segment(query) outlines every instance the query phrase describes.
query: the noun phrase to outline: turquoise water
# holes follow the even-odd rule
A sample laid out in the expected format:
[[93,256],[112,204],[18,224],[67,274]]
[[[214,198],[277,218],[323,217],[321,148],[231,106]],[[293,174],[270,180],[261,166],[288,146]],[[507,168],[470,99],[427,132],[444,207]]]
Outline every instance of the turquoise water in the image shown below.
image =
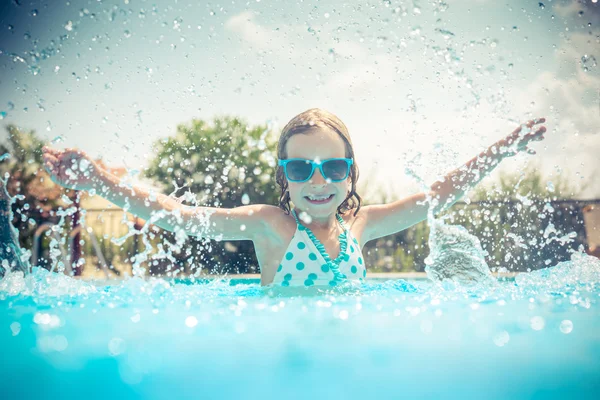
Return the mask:
[[172,281],[135,278],[109,285],[85,282],[37,268],[25,279],[21,273],[10,273],[0,283],[0,339],[3,361],[0,365],[3,398],[176,398],[253,398],[304,399],[310,397],[363,398],[595,398],[600,388],[600,259],[576,254],[572,262],[483,286],[440,285],[427,280],[369,280],[365,283],[325,292],[318,289],[276,292],[260,287],[255,280]]

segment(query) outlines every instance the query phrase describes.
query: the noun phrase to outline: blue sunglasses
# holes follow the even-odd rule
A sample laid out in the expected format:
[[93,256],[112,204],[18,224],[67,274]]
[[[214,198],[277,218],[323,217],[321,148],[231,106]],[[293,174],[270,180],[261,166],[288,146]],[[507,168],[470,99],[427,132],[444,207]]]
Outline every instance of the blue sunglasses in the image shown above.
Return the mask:
[[292,158],[294,159],[279,160],[278,165],[283,167],[286,178],[292,182],[304,182],[310,179],[313,175],[315,168],[318,168],[324,178],[333,182],[340,182],[346,179],[349,175],[350,167],[353,163],[353,160],[348,158],[333,158],[320,161],[316,161],[298,158]]

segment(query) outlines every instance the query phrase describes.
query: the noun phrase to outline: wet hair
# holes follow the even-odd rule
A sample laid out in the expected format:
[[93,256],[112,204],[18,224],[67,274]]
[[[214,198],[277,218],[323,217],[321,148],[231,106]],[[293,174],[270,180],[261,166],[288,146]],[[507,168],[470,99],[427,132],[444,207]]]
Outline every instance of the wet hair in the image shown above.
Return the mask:
[[[277,159],[282,160],[287,159],[286,144],[290,137],[297,134],[305,134],[315,127],[330,129],[341,137],[345,144],[345,157],[350,158],[354,160],[354,152],[352,142],[345,124],[334,114],[318,108],[314,108],[303,112],[291,119],[283,129],[280,136],[277,148]],[[359,175],[359,170],[355,161],[351,166],[349,174],[351,181],[351,189],[344,201],[337,207],[337,212],[342,214],[350,210],[355,209],[354,216],[356,216],[361,206],[361,198],[356,191],[356,185]],[[289,214],[291,209],[290,206],[290,197],[288,189],[288,183],[282,166],[278,166],[276,172],[276,181],[281,189],[279,201],[279,207]]]

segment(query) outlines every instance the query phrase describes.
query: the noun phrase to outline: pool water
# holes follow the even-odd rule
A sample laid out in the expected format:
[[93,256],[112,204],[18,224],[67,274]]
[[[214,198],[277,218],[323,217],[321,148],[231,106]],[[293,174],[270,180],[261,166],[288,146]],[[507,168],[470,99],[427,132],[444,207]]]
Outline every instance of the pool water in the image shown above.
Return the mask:
[[346,398],[596,398],[600,390],[600,260],[577,253],[572,260],[547,269],[480,286],[435,284],[427,280],[372,280],[326,291],[313,288],[280,291],[260,287],[256,281],[232,280],[173,281],[135,278],[111,284],[86,282],[36,268],[30,276],[10,272],[0,283],[0,339],[3,361],[0,365],[2,398],[139,398],[158,399],[275,398],[279,399]]

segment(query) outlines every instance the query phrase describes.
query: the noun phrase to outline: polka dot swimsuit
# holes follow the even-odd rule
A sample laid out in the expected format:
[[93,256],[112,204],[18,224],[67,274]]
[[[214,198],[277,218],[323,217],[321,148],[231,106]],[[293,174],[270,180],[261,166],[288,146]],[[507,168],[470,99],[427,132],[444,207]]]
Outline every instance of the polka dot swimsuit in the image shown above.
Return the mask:
[[[291,241],[277,270],[272,285],[285,286],[305,286],[322,285],[333,286],[339,283],[334,278],[334,274],[323,255],[307,234],[308,229],[301,224],[294,210],[291,211],[297,223],[297,229]],[[346,233],[348,246],[339,263],[339,271],[345,275],[349,280],[363,280],[366,276],[366,269],[361,251],[357,241],[352,235],[345,223],[341,220],[337,220]]]

